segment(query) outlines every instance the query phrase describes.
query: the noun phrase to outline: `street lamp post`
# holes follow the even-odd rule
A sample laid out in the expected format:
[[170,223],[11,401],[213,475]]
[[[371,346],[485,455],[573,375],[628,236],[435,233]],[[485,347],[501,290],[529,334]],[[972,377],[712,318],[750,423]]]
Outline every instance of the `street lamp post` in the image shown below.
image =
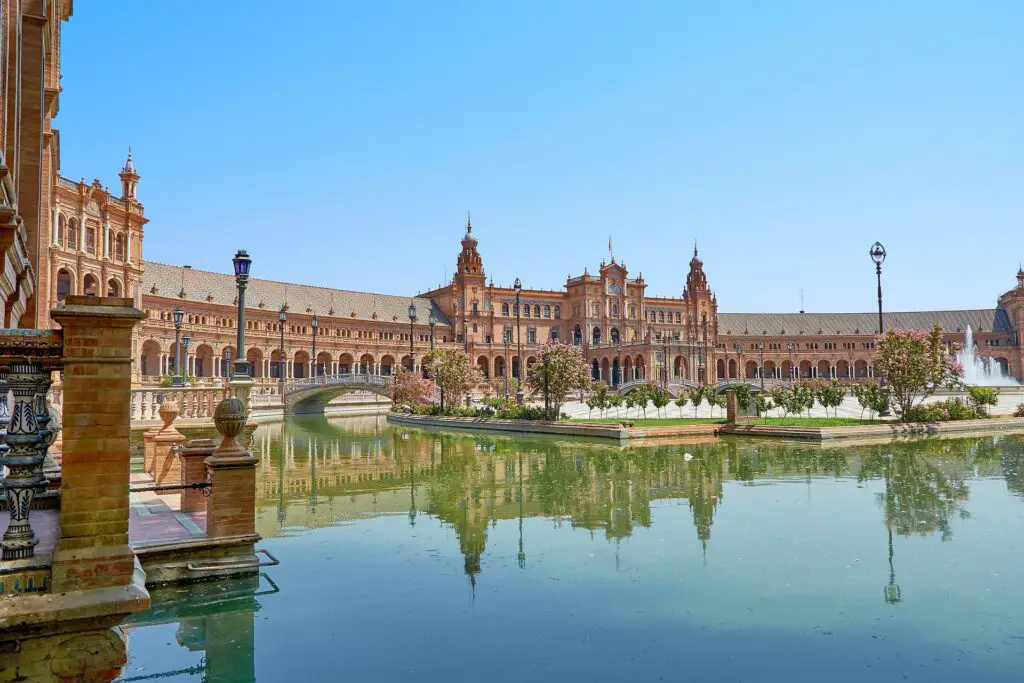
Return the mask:
[[509,346],[511,334],[510,330],[506,329],[503,330],[504,352],[505,367],[503,368],[505,401],[507,402],[509,398],[509,381],[510,367],[509,354]]
[[284,390],[284,384],[286,372],[284,336],[286,319],[286,310],[283,304],[278,316],[280,335],[279,358],[278,365],[279,383],[280,387],[279,393],[283,396]]
[[743,366],[743,362],[742,358],[743,354],[743,346],[740,344],[734,344],[734,350],[736,354],[737,370],[737,380],[745,379],[745,372]]
[[522,405],[524,401],[523,382],[523,372],[524,366],[522,352],[521,327],[521,293],[522,287],[520,279],[517,277],[514,283],[515,294],[516,325],[517,347],[518,377],[518,383],[516,396],[517,404]]
[[410,350],[410,372],[415,371],[414,342],[414,324],[417,319],[417,311],[414,302],[411,300],[408,310],[408,315],[410,323],[410,334],[409,338]]
[[227,372],[227,378],[230,382],[233,376],[232,353],[230,348],[226,348],[223,353]]
[[469,322],[468,317],[464,317],[463,322],[464,350],[468,357],[469,351]]
[[758,371],[760,379],[760,387],[763,393],[764,387],[764,342],[762,341],[758,343],[759,359],[759,367]]
[[795,377],[795,372],[793,356],[795,346],[794,342],[787,342],[787,347],[789,358],[790,363],[789,374],[789,378],[792,382]]
[[428,323],[430,330],[430,350],[433,351],[434,349],[434,332],[437,321],[435,314],[433,310],[431,310],[428,316]]
[[884,330],[882,307],[882,287],[881,282],[882,264],[886,257],[886,252],[883,246],[880,242],[874,242],[869,253],[876,266],[877,288],[878,310],[878,333],[882,334]]
[[181,331],[184,312],[181,307],[176,307],[173,312],[173,319],[175,330],[175,371],[172,380],[172,386],[181,386],[183,383],[181,375],[181,359],[182,355],[181,342]]
[[245,347],[245,291],[248,283],[251,260],[245,250],[238,250],[233,260],[234,272],[238,291],[237,336],[236,358],[233,375],[244,378],[251,377],[250,369],[246,360]]
[[187,384],[188,376],[188,350],[191,343],[191,339],[190,335],[186,333],[181,339],[181,343],[183,355],[182,375],[182,385]]
[[311,378],[315,378],[319,376],[317,358],[316,345],[318,330],[318,319],[315,313],[311,317],[312,337],[312,348],[311,371]]
[[667,331],[662,333],[663,349],[663,354],[662,358],[663,362],[664,379],[664,383],[663,387],[666,392],[668,387],[669,373],[668,342]]

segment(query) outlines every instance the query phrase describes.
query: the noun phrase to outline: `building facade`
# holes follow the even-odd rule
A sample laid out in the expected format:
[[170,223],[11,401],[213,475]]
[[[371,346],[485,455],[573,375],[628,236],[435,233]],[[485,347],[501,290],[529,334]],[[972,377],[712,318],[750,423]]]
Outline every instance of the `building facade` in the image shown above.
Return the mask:
[[[874,376],[872,362],[878,315],[836,313],[750,314],[721,312],[696,247],[678,298],[648,296],[642,272],[635,275],[613,258],[595,271],[567,277],[560,291],[495,284],[488,276],[472,225],[468,222],[456,259],[457,271],[446,286],[411,297],[378,294],[251,279],[247,288],[246,355],[258,383],[273,385],[280,379],[349,372],[390,375],[399,367],[416,367],[433,345],[464,349],[492,388],[499,392],[505,377],[519,377],[520,355],[526,368],[537,360],[541,345],[555,340],[580,346],[594,377],[616,385],[638,379],[686,386],[738,379],[768,382],[796,378],[866,379]],[[236,358],[237,292],[233,275],[145,261],[142,254],[144,217],[134,192],[137,175],[129,158],[122,173],[122,197],[112,198],[98,184],[58,182],[51,261],[57,266],[57,301],[65,290],[97,293],[132,292],[149,317],[138,328],[136,342],[136,381],[150,385],[174,374],[177,354],[173,309],[183,309],[182,334],[191,338],[184,355],[188,377],[214,381],[227,374],[228,358]],[[1020,380],[1022,363],[1018,332],[1024,321],[1024,271],[1013,288],[998,298],[997,308],[953,311],[887,312],[886,327],[943,327],[947,341],[962,343],[969,326],[980,354]],[[91,224],[108,236],[84,242],[77,232]],[[409,304],[415,308],[416,321],[409,321]],[[75,237],[68,237],[75,218]]]

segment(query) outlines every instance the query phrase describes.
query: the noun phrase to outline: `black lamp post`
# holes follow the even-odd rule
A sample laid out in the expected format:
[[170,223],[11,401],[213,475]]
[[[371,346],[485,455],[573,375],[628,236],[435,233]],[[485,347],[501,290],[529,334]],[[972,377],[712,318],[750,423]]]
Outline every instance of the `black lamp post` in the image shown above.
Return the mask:
[[760,380],[760,387],[763,393],[764,387],[764,342],[762,341],[758,343],[759,359],[759,365],[758,372]]
[[523,370],[524,366],[522,354],[521,325],[521,293],[522,287],[520,279],[517,277],[514,283],[515,294],[516,325],[518,374],[518,382],[516,398],[518,404],[522,405],[524,401],[523,382]]
[[279,322],[280,338],[278,370],[279,376],[280,392],[283,396],[283,386],[286,374],[285,349],[284,340],[286,317],[286,310],[283,304],[278,317]]
[[191,339],[190,335],[186,333],[181,339],[181,343],[183,355],[182,375],[182,384],[186,384],[188,379],[188,357],[187,353],[191,343]]
[[737,380],[741,380],[745,378],[742,356],[743,356],[743,346],[740,344],[734,344],[734,350],[736,354],[737,370]]
[[430,350],[433,351],[434,349],[434,342],[435,326],[437,322],[437,319],[433,310],[431,310],[428,316],[428,323],[430,330]]
[[667,332],[662,332],[663,348],[663,354],[662,361],[663,359],[664,382],[664,389],[667,391],[669,375],[668,343]]
[[243,378],[251,377],[250,369],[246,360],[245,347],[245,312],[244,305],[246,288],[248,283],[251,260],[245,250],[238,250],[233,260],[234,272],[238,291],[237,336],[237,354],[234,369],[234,375]]
[[414,348],[414,324],[417,319],[417,311],[414,302],[411,300],[408,310],[408,315],[410,322],[410,337],[409,341],[410,345],[410,372],[414,371],[415,367]]
[[464,337],[464,349],[468,357],[469,351],[469,337],[468,339],[469,331],[469,322],[468,317],[464,317],[463,321],[464,329],[463,335]]
[[182,355],[181,342],[181,331],[184,312],[181,307],[176,307],[173,312],[173,319],[176,337],[175,346],[176,351],[175,358],[175,370],[172,380],[172,386],[181,386],[183,383],[181,375],[181,359]]
[[790,371],[789,373],[791,382],[795,379],[795,371],[793,355],[795,346],[795,342],[787,342],[787,348],[789,356],[790,364]]
[[876,266],[877,287],[878,309],[878,333],[882,334],[884,330],[882,307],[882,287],[881,282],[882,264],[886,257],[886,252],[883,246],[880,242],[875,242],[872,246],[869,253]]
[[510,369],[509,348],[511,333],[510,329],[503,330],[504,352],[505,367],[503,369],[505,391],[504,391],[506,403],[509,397],[509,379]]
[[224,359],[226,367],[227,373],[227,379],[230,381],[233,375],[232,356],[231,348],[226,348],[224,352]]
[[312,348],[311,371],[311,377],[315,378],[319,376],[319,370],[317,360],[316,344],[318,328],[318,320],[316,314],[314,313],[311,318],[312,336]]

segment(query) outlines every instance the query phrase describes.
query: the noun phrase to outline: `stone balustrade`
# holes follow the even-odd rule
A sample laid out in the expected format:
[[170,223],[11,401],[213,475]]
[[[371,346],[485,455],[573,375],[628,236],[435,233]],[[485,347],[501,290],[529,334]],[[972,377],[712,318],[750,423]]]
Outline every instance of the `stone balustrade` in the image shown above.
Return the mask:
[[154,389],[146,388],[133,388],[131,392],[131,421],[149,421],[159,419],[159,410],[162,401],[172,401],[178,405],[180,418],[185,419],[212,419],[215,407],[230,394],[227,388],[174,387]]

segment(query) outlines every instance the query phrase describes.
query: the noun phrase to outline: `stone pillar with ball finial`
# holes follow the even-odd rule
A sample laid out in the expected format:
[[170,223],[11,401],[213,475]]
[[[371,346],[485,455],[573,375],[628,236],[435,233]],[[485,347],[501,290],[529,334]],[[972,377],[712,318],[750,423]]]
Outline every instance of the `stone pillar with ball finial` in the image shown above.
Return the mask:
[[147,471],[158,485],[179,483],[181,479],[181,464],[176,451],[186,438],[175,427],[173,423],[179,413],[179,407],[174,400],[166,400],[161,404],[158,413],[164,425],[144,433],[144,453],[146,457]]
[[222,537],[255,536],[255,468],[260,459],[244,448],[237,439],[247,423],[247,411],[242,399],[232,396],[222,400],[214,412],[214,423],[223,440],[206,460],[211,479],[210,494],[207,505],[207,534],[214,538]]

